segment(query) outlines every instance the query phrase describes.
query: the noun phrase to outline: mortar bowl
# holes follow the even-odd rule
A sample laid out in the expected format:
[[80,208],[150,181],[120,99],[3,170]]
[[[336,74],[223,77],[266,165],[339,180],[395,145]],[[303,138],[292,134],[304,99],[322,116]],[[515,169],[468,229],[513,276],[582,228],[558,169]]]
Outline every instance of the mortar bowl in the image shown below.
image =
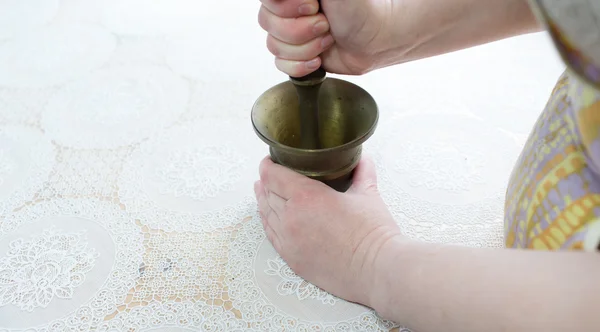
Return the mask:
[[254,129],[259,138],[269,146],[270,157],[274,162],[306,176],[324,183],[337,191],[344,192],[350,187],[354,170],[360,160],[362,152],[362,144],[371,137],[377,126],[379,115],[378,107],[374,99],[367,91],[352,83],[342,80],[328,77],[322,84],[319,93],[319,133],[321,149],[301,149],[301,136],[300,110],[295,86],[290,80],[274,86],[259,96],[252,108],[251,118]]

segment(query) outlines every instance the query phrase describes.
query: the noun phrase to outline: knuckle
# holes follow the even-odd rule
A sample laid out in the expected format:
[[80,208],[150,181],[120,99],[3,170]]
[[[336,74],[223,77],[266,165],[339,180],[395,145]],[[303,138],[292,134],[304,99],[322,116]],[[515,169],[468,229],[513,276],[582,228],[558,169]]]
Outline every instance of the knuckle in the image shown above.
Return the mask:
[[315,195],[312,194],[310,190],[301,190],[292,197],[287,202],[291,210],[297,210],[302,211],[307,209],[315,205]]
[[379,189],[378,184],[374,182],[371,182],[367,184],[366,183],[365,190],[371,193],[379,193]]
[[[322,50],[320,46],[320,39],[316,39],[304,45],[286,45],[272,36],[270,34],[267,38],[267,49],[275,56],[284,59],[294,61],[308,61],[318,56]],[[305,70],[304,62],[298,63],[302,70]]]
[[261,3],[266,6],[269,10],[279,16],[293,18],[299,17],[300,14],[297,8],[307,0],[294,0],[290,1],[270,0],[261,0]]
[[295,223],[296,223],[294,211],[286,206],[285,206],[281,217],[284,221],[284,227],[290,226],[290,224]]
[[309,190],[303,189],[297,194],[296,199],[296,203],[301,206],[311,205],[313,199]]
[[266,208],[264,212],[265,218],[265,220],[267,224],[271,224],[276,221],[274,219],[275,216],[270,208]]
[[259,212],[263,213],[267,211],[266,210],[265,199],[263,197],[259,196],[257,200],[258,202],[258,208]]
[[304,178],[297,180],[297,183],[295,184],[299,189],[297,193],[297,196],[300,202],[306,203],[310,203],[315,200],[314,199],[316,195],[315,194],[315,190],[312,185],[314,180],[312,180],[308,178]]
[[259,168],[259,176],[264,185],[266,185],[268,184],[269,176],[269,166],[262,162]]
[[[310,42],[300,46],[296,46],[294,50],[294,54],[289,56],[294,58],[292,60],[305,61],[309,61],[320,55],[322,51],[320,44],[320,39],[317,38]],[[304,68],[304,63],[303,66]]]
[[[315,24],[320,21],[318,17],[312,17],[290,18],[279,17],[269,13],[267,19],[270,21],[263,23],[267,26],[266,30],[274,35],[280,40],[286,43],[294,45],[300,45],[306,43],[317,36],[314,30]],[[325,27],[329,27],[327,23]],[[323,21],[327,22],[324,18]]]
[[282,30],[282,35],[286,37],[286,41],[292,44],[302,44],[307,42],[315,37],[313,30],[314,22],[313,24],[314,18],[310,17],[294,20],[287,20],[286,24],[281,26]]
[[302,220],[299,214],[299,210],[295,208],[287,206],[284,206],[283,211],[281,217],[284,221],[283,226],[286,232],[293,236],[298,234],[301,229]]
[[321,44],[322,38],[316,38],[308,45],[307,46],[307,50],[306,59],[307,61],[312,59],[318,56],[322,53],[323,50]]
[[264,186],[262,184],[261,186],[257,186],[255,190],[256,194],[256,197],[259,202],[264,201],[265,199],[265,190],[266,190]]
[[297,45],[306,42],[309,37],[305,31],[308,29],[300,25],[296,22],[287,22],[289,23],[282,27],[281,35],[288,43]]
[[300,77],[309,74],[309,70],[306,67],[304,63],[305,62],[294,62],[293,67],[293,73],[295,73],[291,76]]
[[298,238],[302,229],[300,224],[296,218],[290,218],[286,220],[285,227],[287,235],[291,238],[292,242],[294,239]]
[[269,15],[268,10],[266,10],[264,6],[261,6],[261,7],[258,14],[258,22],[260,27],[264,30],[268,32],[270,28],[268,17]]
[[265,231],[266,236],[268,240],[272,243],[274,243],[275,237],[273,232],[268,228],[266,228]]
[[260,217],[260,221],[262,225],[264,230],[267,231],[268,229],[268,221],[265,214],[263,212],[259,212]]
[[284,60],[280,59],[276,57],[275,56],[274,63],[277,69],[289,75],[293,75],[285,68],[283,61],[284,63]]
[[268,35],[267,37],[266,46],[270,53],[277,57],[281,55],[280,50],[277,44],[279,44],[278,43],[272,35]]
[[298,70],[298,66],[296,63],[295,65],[293,61],[290,61],[276,57],[275,60],[275,64],[278,70],[279,70],[291,76],[303,76],[306,74],[302,71]]

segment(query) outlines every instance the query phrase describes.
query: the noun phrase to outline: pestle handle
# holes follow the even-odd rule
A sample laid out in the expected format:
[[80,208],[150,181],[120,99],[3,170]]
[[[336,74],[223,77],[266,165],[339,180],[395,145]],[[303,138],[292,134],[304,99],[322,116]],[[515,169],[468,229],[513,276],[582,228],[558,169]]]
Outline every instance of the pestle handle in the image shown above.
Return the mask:
[[307,86],[311,86],[316,85],[323,82],[325,80],[326,76],[326,71],[322,68],[324,67],[321,67],[311,73],[301,77],[295,77],[289,76],[290,80],[296,85]]
[[[301,77],[289,77],[292,82],[297,85],[315,85],[321,83],[325,80],[326,73],[325,69],[321,66],[321,67],[311,73]],[[321,4],[321,0],[317,0],[319,7],[317,12],[323,13]]]
[[[295,85],[299,104],[300,128],[300,138],[301,148],[311,150],[320,149],[322,145],[320,136],[319,111],[319,93],[320,87],[325,79],[326,72],[322,66],[313,72],[301,77],[289,77],[290,81]],[[319,11],[321,11],[321,5],[319,0]]]

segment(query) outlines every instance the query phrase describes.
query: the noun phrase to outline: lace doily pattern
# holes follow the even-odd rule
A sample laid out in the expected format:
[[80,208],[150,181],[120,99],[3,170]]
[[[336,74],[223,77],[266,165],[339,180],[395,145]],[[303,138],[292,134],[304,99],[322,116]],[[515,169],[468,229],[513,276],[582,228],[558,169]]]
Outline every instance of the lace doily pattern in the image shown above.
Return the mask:
[[247,323],[238,319],[234,313],[222,307],[214,306],[207,306],[201,302],[194,302],[186,301],[184,302],[167,302],[169,303],[154,302],[125,311],[119,313],[113,317],[108,321],[102,323],[98,329],[99,331],[118,332],[130,330],[135,331],[160,331],[168,332],[211,331],[219,332],[240,331],[247,331],[248,327]]
[[59,8],[59,0],[2,0],[0,3],[0,40],[18,35],[19,33],[23,33],[40,27],[50,22],[55,16]]
[[316,299],[325,304],[335,305],[340,299],[328,293],[316,286],[307,282],[293,272],[293,271],[281,257],[279,255],[273,259],[269,259],[267,262],[269,268],[263,272],[268,275],[280,277],[281,280],[277,286],[278,295],[285,296],[293,295],[299,300],[312,299]]
[[56,88],[25,89],[13,88],[0,88],[0,125],[6,124],[15,125],[22,125],[39,128],[41,113],[45,105],[53,94],[56,92]]
[[0,126],[0,215],[7,213],[34,199],[36,194],[43,188],[56,161],[54,147],[43,134],[33,128],[15,125]]
[[[97,200],[58,199],[30,205],[6,217],[0,224],[0,290],[0,329],[22,329],[35,327],[38,331],[79,330],[89,330],[98,326],[117,311],[139,278],[144,253],[143,234],[132,218],[110,202]],[[69,305],[59,305],[68,298]],[[17,321],[7,317],[21,317]]]
[[227,251],[234,229],[209,233],[177,232],[167,232],[142,226],[145,251],[142,263],[139,267],[139,277],[135,285],[130,291],[123,305],[98,329],[107,331],[140,330],[177,330],[173,325],[183,330],[188,329],[206,331],[238,331],[245,330],[246,324],[237,318],[235,310],[231,310],[231,302],[228,297],[224,280],[227,258]]
[[144,256],[144,263],[140,268],[141,274],[134,291],[131,295],[130,307],[137,303],[149,303],[155,301],[183,302],[188,301],[222,305],[224,304],[223,298],[224,288],[222,281],[225,269],[225,250],[231,237],[231,232],[197,233],[190,232],[180,233],[165,232],[157,229],[144,228],[146,252]]
[[[259,218],[254,211],[252,219],[245,222],[231,243],[227,268],[227,283],[230,297],[234,308],[240,311],[241,318],[249,324],[251,330],[257,331],[388,331],[396,326],[393,323],[383,320],[370,310],[364,307],[341,300],[334,304],[324,303],[319,299],[298,299],[296,296],[273,294],[273,288],[286,280],[280,274],[268,272],[274,267],[266,263],[275,256],[275,251],[267,240]],[[274,277],[277,281],[271,282],[268,277]],[[260,276],[261,271],[266,278]]]
[[463,115],[425,113],[413,114],[407,113],[393,115],[383,123],[378,134],[364,151],[373,155],[377,164],[380,187],[383,197],[407,235],[421,240],[479,246],[483,244],[501,246],[503,199],[507,179],[496,174],[509,174],[518,154],[518,147],[513,138],[504,134],[480,119]]
[[118,184],[120,201],[143,223],[155,228],[159,228],[171,231],[200,231],[226,227],[240,222],[246,215],[246,208],[256,204],[254,199],[253,184],[257,177],[257,165],[268,153],[251,131],[239,132],[243,124],[231,121],[203,119],[195,122],[174,126],[155,138],[143,143],[132,155],[125,165]]
[[130,154],[133,148],[127,147],[109,150],[93,149],[94,150],[80,149],[76,149],[58,146],[56,149],[56,158],[58,162],[50,176],[45,187],[37,196],[41,199],[50,199],[58,197],[83,198],[101,198],[110,199],[114,202],[117,202],[117,184],[119,173],[126,159]]
[[5,257],[0,258],[0,307],[7,305],[13,305],[30,312],[39,307],[46,308],[54,298],[69,299],[73,297],[74,289],[84,281],[87,273],[93,268],[97,255],[93,249],[87,247],[83,232],[67,232],[50,229],[46,229],[42,233],[26,239],[22,238],[10,242],[9,249]]
[[0,48],[0,86],[6,86],[16,88],[39,88],[62,84],[70,80],[79,78],[106,63],[109,59],[116,46],[116,38],[107,31],[97,26],[81,24],[67,24],[47,26],[19,36],[20,38],[6,41]]
[[[147,66],[123,66],[99,70],[85,78],[67,85],[49,101],[42,117],[42,126],[52,138],[61,145],[82,148],[114,148],[136,143],[158,132],[162,129],[174,123],[187,107],[189,95],[189,88],[186,82],[168,70],[161,67]],[[67,123],[64,119],[71,119]]]

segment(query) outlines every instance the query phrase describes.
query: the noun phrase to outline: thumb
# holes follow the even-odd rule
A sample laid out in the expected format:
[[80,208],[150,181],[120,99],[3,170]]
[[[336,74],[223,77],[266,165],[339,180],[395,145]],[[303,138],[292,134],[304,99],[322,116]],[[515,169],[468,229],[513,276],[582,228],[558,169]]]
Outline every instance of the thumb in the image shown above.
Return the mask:
[[369,157],[363,156],[355,169],[353,177],[351,186],[347,192],[358,194],[378,194],[377,178],[376,171],[376,167],[373,161]]

